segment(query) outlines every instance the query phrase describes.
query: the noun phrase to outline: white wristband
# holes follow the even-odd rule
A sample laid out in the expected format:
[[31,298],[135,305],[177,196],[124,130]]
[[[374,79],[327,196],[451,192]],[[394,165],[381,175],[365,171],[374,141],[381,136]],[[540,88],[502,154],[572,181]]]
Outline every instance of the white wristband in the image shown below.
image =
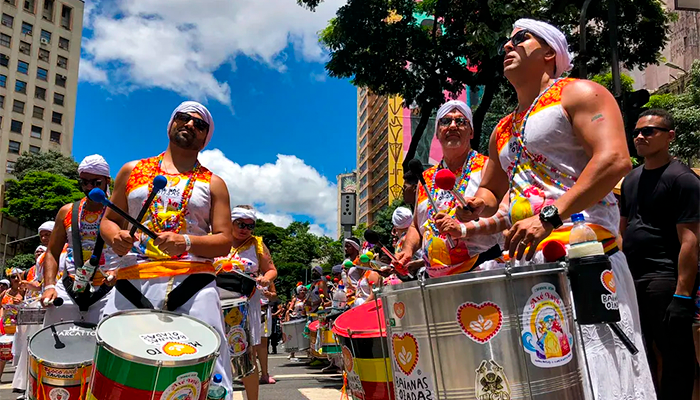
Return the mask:
[[467,236],[467,229],[466,224],[462,223],[460,223],[461,234],[461,238],[463,238]]
[[187,251],[189,251],[191,247],[191,240],[189,236],[190,235],[183,235],[183,237],[185,241],[186,248],[184,249]]
[[55,291],[56,286],[54,285],[47,285],[42,289],[46,290],[50,289],[54,289]]

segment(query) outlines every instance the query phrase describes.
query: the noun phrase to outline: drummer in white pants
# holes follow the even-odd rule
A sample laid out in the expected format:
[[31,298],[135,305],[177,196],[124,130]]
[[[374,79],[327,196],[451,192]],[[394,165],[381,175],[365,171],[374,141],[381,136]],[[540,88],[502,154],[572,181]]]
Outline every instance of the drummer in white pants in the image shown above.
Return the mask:
[[[100,246],[97,240],[100,223],[105,211],[105,206],[86,197],[77,202],[64,205],[58,212],[50,239],[44,262],[45,298],[61,297],[65,303],[59,307],[48,307],[44,322],[44,327],[63,321],[82,321],[94,324],[98,323],[107,300],[107,294],[111,289],[106,283],[104,270],[96,272],[91,285],[96,289],[91,293],[86,291],[82,294],[74,293],[73,284],[76,269],[88,262],[95,249]],[[95,187],[107,191],[110,183],[110,167],[101,155],[91,155],[82,160],[78,169],[80,187],[86,195]],[[102,256],[100,262],[101,269],[105,266]],[[76,297],[82,306],[82,311],[76,301]],[[77,238],[80,243],[75,243]]]
[[219,297],[215,282],[213,259],[228,254],[232,241],[228,190],[223,180],[198,163],[198,154],[211,138],[214,126],[211,114],[203,105],[195,102],[184,102],[174,110],[167,128],[169,145],[166,151],[155,157],[129,163],[123,166],[117,175],[111,202],[136,219],[153,189],[153,179],[159,175],[167,176],[167,185],[157,193],[142,219],[143,224],[158,235],[155,240],[141,232],[131,235],[128,229],[130,225],[112,209],[107,211],[100,227],[101,235],[111,247],[106,253],[107,265],[118,267],[118,280],[104,311],[105,316],[118,311],[139,308],[158,308],[189,315],[214,327],[220,334],[220,354],[215,365],[215,373],[221,374],[228,399],[232,398],[232,370]]

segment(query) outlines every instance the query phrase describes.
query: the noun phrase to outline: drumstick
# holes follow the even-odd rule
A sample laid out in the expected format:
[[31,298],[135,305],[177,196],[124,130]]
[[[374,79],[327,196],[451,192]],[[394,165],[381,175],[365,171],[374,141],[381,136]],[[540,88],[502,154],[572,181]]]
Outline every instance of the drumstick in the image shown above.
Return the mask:
[[[408,165],[411,172],[418,177],[421,185],[426,193],[429,202],[436,214],[439,210],[431,196],[424,178],[423,175],[423,171],[424,169],[422,163],[416,159],[412,159]],[[455,244],[453,240],[449,235],[445,235],[448,243],[451,248],[455,248]]]
[[364,234],[364,239],[369,243],[375,246],[380,248],[392,261],[398,263],[397,259],[386,248],[381,242],[378,233],[377,233],[371,229],[367,229]]
[[66,345],[60,341],[60,338],[59,338],[55,328],[55,325],[51,325],[50,328],[52,332],[55,343],[54,347],[57,349],[61,349],[66,347]]
[[108,207],[114,211],[118,214],[128,222],[135,226],[154,240],[158,238],[158,236],[131,216],[112,203],[108,198],[107,200],[105,192],[98,188],[94,188],[89,192],[88,196],[91,200],[102,204]]
[[636,355],[639,351],[638,350],[632,341],[622,330],[616,322],[612,322],[607,324],[611,329],[614,334],[621,340],[623,344],[628,350],[632,355]]
[[[167,179],[162,175],[156,175],[153,180],[153,188],[151,192],[143,205],[141,210],[138,215],[137,221],[141,222],[149,208],[154,199],[160,190],[164,188],[167,184]],[[131,237],[136,233],[137,227],[136,225],[132,225],[130,232]]]
[[49,299],[45,299],[43,303],[44,303],[45,306],[52,305],[56,307],[57,307],[61,306],[64,302],[64,300],[62,298],[58,297],[52,301],[49,301]]

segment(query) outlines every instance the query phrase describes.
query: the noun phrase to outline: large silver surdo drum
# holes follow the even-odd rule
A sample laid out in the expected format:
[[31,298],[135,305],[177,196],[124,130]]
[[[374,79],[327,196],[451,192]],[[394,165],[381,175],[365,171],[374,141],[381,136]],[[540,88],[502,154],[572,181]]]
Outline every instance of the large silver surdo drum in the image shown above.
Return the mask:
[[392,365],[396,400],[447,399],[509,400],[513,399],[554,400],[585,399],[585,364],[573,317],[571,297],[564,264],[551,263],[469,273],[384,287],[380,293],[387,322],[387,338]]

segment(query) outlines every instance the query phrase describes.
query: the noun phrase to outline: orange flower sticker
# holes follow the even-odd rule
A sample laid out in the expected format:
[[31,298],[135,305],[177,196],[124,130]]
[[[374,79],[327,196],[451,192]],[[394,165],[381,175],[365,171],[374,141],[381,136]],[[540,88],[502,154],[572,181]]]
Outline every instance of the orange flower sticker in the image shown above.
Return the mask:
[[615,294],[616,292],[616,284],[614,278],[613,271],[611,270],[605,270],[601,275],[601,281],[604,286],[610,293]]
[[167,342],[163,348],[164,353],[171,356],[177,357],[181,356],[185,354],[194,354],[198,351],[192,346],[187,344],[175,342]]
[[462,330],[468,337],[478,343],[483,344],[491,340],[501,329],[503,320],[503,315],[499,306],[492,302],[487,301],[479,304],[467,302],[459,306],[457,312],[457,319]]
[[392,346],[395,359],[400,369],[406,376],[410,376],[418,363],[419,353],[419,349],[417,341],[413,335],[409,333],[402,334],[393,334],[392,339]]

